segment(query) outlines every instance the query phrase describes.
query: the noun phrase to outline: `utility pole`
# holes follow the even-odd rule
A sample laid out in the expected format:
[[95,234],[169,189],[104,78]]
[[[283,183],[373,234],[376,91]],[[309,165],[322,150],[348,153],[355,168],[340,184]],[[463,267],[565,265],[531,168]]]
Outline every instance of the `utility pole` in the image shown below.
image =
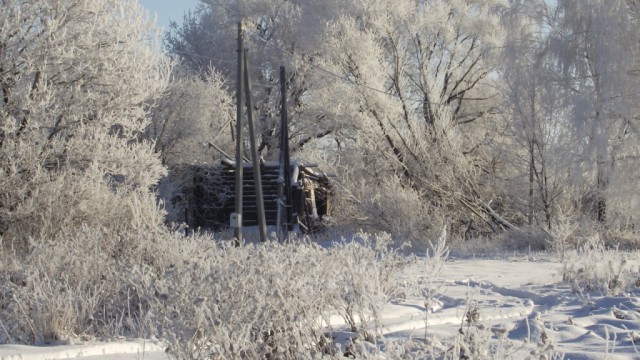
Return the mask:
[[244,53],[244,81],[247,106],[248,123],[250,140],[250,145],[252,156],[254,178],[256,195],[257,210],[258,222],[260,234],[260,238],[262,242],[266,242],[266,224],[265,213],[260,165],[260,160],[256,142],[257,142],[254,117],[251,90],[251,84],[248,73],[247,51],[245,48]]
[[277,218],[278,236],[280,240],[284,240],[288,238],[288,231],[292,221],[291,216],[291,175],[288,138],[288,118],[286,102],[286,76],[285,67],[281,65],[280,70],[281,113],[280,132],[280,165]]
[[237,111],[236,115],[237,119],[236,130],[236,149],[235,160],[236,170],[235,193],[235,213],[231,214],[230,225],[234,228],[235,244],[237,247],[243,242],[242,225],[243,201],[243,133],[242,110],[243,81],[245,69],[243,41],[243,27],[242,22],[238,22],[238,43],[237,54],[238,68],[236,88]]

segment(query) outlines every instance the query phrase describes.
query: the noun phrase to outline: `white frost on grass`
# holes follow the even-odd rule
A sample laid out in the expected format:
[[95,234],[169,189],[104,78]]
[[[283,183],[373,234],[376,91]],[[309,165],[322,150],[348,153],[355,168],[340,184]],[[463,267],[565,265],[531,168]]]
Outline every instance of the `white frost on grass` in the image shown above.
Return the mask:
[[[542,349],[558,358],[573,359],[625,359],[640,357],[640,298],[631,294],[620,296],[596,295],[580,296],[572,291],[571,286],[561,282],[562,264],[554,258],[532,261],[524,256],[512,259],[449,259],[435,282],[440,282],[436,302],[425,312],[424,296],[417,292],[407,294],[403,300],[394,301],[387,305],[380,314],[384,338],[379,348],[357,338],[357,334],[348,332],[342,318],[336,315],[329,318],[335,343],[339,343],[342,351],[351,347],[355,352],[372,354],[382,348],[381,353],[369,358],[392,358],[384,354],[384,349],[394,341],[425,338],[425,316],[428,316],[428,334],[439,339],[439,343],[447,344],[461,332],[469,333],[478,329],[489,329],[491,341],[503,345],[493,345],[492,351],[502,351],[512,359],[532,357],[532,349]],[[95,359],[123,358],[124,353],[140,355],[144,349],[146,359],[168,358],[161,345],[156,343],[126,342],[122,343],[45,347],[31,347],[11,345],[0,346],[0,359],[39,359],[91,357]],[[403,283],[416,283],[424,274],[424,264],[417,263],[406,268],[397,280]],[[638,255],[629,260],[638,262]],[[473,317],[467,314],[475,312]]]

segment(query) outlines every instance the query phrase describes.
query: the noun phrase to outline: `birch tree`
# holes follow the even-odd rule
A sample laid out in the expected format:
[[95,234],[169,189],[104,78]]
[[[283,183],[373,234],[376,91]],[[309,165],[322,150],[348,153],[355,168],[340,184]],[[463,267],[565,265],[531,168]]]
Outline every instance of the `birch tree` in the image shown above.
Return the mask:
[[637,77],[632,76],[636,65],[638,43],[637,28],[632,20],[634,2],[621,1],[582,1],[562,0],[557,2],[557,7],[549,6],[552,10],[548,12],[550,28],[549,39],[549,54],[557,61],[559,82],[566,90],[567,107],[577,149],[582,155],[579,171],[593,187],[591,196],[595,218],[601,222],[606,222],[611,206],[607,200],[612,195],[611,181],[623,172],[628,173],[620,164],[623,159],[628,160],[638,135],[636,115],[638,99]]
[[544,54],[548,51],[545,19],[539,16],[540,10],[544,13],[549,10],[543,2],[529,1],[512,3],[512,8],[504,18],[505,26],[509,29],[503,50],[500,74],[504,91],[505,114],[510,120],[506,140],[504,138],[506,159],[514,172],[503,185],[509,190],[508,195],[514,204],[513,208],[524,215],[529,226],[538,226],[540,221],[537,212],[542,214],[542,220],[549,231],[553,227],[557,204],[563,191],[567,192],[567,173],[563,170],[570,164],[573,157],[569,150],[570,136],[564,108],[564,89],[557,83],[554,74],[555,62]]
[[107,229],[115,235],[124,231],[153,229],[162,222],[162,213],[157,207],[151,188],[165,172],[151,144],[139,139],[148,124],[148,106],[164,91],[171,64],[160,52],[154,27],[138,4],[132,0],[56,0],[52,1],[2,0],[0,9],[0,186],[3,190],[0,200],[0,232],[7,247],[24,248],[27,239],[40,237],[50,239],[74,233],[82,225]]

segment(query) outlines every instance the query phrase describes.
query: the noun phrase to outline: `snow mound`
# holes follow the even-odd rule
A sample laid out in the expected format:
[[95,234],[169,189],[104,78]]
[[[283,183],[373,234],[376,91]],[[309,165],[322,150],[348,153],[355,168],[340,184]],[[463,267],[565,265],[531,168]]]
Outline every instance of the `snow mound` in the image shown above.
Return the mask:
[[135,341],[126,341],[103,343],[93,343],[78,345],[27,346],[23,345],[0,345],[0,360],[39,360],[62,359],[85,358],[92,358],[105,360],[112,359],[138,359],[142,358],[151,360],[170,359],[165,352],[166,346],[157,341],[151,341],[137,340]]

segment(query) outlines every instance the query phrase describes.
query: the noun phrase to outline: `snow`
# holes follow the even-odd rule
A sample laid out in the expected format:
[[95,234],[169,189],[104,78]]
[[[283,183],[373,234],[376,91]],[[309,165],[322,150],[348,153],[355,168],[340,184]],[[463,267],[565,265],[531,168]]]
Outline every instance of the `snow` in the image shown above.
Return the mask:
[[61,359],[81,358],[101,360],[111,360],[120,359],[127,360],[139,359],[156,360],[167,359],[170,357],[165,353],[163,344],[157,341],[151,341],[138,340],[134,341],[120,341],[104,343],[89,343],[78,345],[29,346],[19,345],[0,345],[0,360],[38,360]]
[[[552,344],[555,352],[564,355],[566,359],[601,359],[606,355],[607,359],[623,359],[640,358],[640,352],[636,345],[640,340],[640,298],[631,295],[619,297],[594,294],[575,294],[569,285],[561,283],[560,262],[552,256],[531,257],[523,255],[505,259],[450,259],[446,261],[443,271],[433,285],[438,289],[436,299],[429,304],[429,310],[425,312],[425,299],[407,286],[405,299],[388,304],[381,315],[385,339],[423,338],[425,334],[425,316],[428,321],[427,334],[443,340],[455,336],[461,327],[466,330],[468,326],[465,315],[471,304],[477,308],[479,317],[476,325],[491,329],[494,341],[499,338],[521,345],[515,347],[512,353],[527,356],[531,350],[524,345],[534,346],[544,342]],[[40,347],[13,345],[0,345],[0,359],[62,359],[66,358],[119,359],[135,358],[156,359],[168,359],[163,345],[156,341],[136,341]],[[326,320],[333,331],[336,343],[348,344],[353,335],[345,330],[342,318],[329,315]],[[397,280],[404,284],[418,283],[425,277],[424,262],[409,266]],[[366,342],[358,346],[367,347]]]
[[[425,336],[425,313],[428,319],[427,334],[435,334],[441,339],[454,336],[461,327],[467,328],[465,317],[468,302],[477,304],[480,316],[479,323],[494,330],[494,339],[503,332],[507,339],[519,343],[537,344],[543,332],[554,342],[555,352],[565,355],[565,359],[602,359],[605,353],[608,359],[640,358],[640,301],[639,297],[577,296],[568,285],[562,283],[560,274],[561,264],[557,259],[516,259],[456,259],[447,261],[439,281],[441,285],[437,304],[425,312],[424,297],[410,296],[404,300],[388,305],[381,318],[385,330],[384,335],[386,339],[418,338]],[[423,274],[423,266],[415,265],[405,271],[403,280],[419,279]],[[338,317],[332,317],[329,322],[336,328],[345,323]],[[529,353],[522,349],[522,358]]]

